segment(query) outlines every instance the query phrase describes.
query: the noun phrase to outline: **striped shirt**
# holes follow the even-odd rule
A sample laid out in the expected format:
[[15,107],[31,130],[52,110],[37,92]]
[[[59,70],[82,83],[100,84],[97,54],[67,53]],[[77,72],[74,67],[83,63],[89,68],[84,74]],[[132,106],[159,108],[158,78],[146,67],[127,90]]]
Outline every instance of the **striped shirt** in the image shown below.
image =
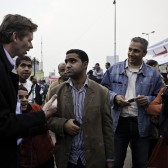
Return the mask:
[[70,162],[76,165],[79,158],[79,156],[81,160],[83,165],[87,164],[86,163],[85,157],[84,154],[84,146],[83,135],[82,120],[84,112],[84,104],[85,96],[87,89],[88,84],[88,80],[87,78],[84,84],[80,89],[81,90],[77,90],[74,86],[70,78],[69,80],[65,82],[68,83],[72,94],[74,109],[74,113],[76,118],[75,119],[80,122],[81,126],[80,127],[80,133],[73,137],[72,141],[72,145],[70,154],[69,161]]

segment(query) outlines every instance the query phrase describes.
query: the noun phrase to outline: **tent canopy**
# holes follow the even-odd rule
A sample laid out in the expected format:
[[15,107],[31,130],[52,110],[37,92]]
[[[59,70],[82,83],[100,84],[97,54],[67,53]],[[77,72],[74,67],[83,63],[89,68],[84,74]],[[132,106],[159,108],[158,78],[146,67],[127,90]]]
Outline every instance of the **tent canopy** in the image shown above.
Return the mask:
[[149,47],[148,46],[148,51],[146,57],[144,58],[148,60],[151,59],[156,60],[160,65],[163,64],[168,63],[168,38],[164,40],[153,45]]

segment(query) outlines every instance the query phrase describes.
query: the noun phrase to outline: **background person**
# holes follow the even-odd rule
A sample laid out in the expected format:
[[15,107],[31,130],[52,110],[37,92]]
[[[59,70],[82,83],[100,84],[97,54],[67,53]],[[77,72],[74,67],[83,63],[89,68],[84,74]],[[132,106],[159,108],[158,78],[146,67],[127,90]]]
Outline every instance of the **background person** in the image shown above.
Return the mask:
[[[32,59],[31,61],[30,57],[26,56],[22,57],[19,57],[16,59],[15,68],[16,71],[19,76],[19,85],[23,85],[28,91],[29,92],[30,92],[32,84],[28,79],[30,76],[32,72]],[[32,102],[32,94],[30,94],[29,97],[29,102]]]
[[30,81],[32,82],[31,91],[30,92],[32,96],[32,102],[38,104],[38,105],[42,105],[43,101],[43,96],[42,98],[43,92],[43,91],[41,87],[37,82],[37,77],[33,75],[33,76],[30,77]]
[[151,116],[152,118],[152,122],[157,128],[157,139],[155,139],[156,142],[152,144],[153,146],[153,148],[151,148],[151,154],[149,158],[148,165],[148,167],[160,167],[167,168],[168,164],[168,162],[167,157],[162,157],[165,156],[166,156],[168,152],[168,148],[167,144],[168,140],[168,114],[167,116],[168,110],[168,87],[166,86],[159,91],[159,92],[156,98],[151,102],[147,108],[147,114]]
[[98,83],[99,83],[99,80],[96,78],[97,77],[93,75],[93,71],[91,70],[89,70],[87,74],[89,79],[90,79]]
[[[24,168],[54,168],[54,145],[48,131],[46,126],[44,125],[44,126],[35,128],[37,133],[38,131],[41,135],[32,136],[32,135],[26,138],[22,138],[22,139],[18,147],[18,150],[20,159],[21,167]],[[34,103],[32,104],[28,103],[28,91],[23,85],[19,85],[18,90],[18,95],[21,105],[21,109],[23,114],[37,112],[42,110],[42,108],[38,105]]]
[[[58,66],[58,71],[60,75],[59,79],[51,84],[48,90],[48,93],[50,93],[50,89],[51,90],[58,85],[68,80],[69,77],[67,76],[66,69],[66,64],[64,63],[60,63]],[[46,100],[46,101],[50,100],[48,99],[49,95],[47,93]]]
[[111,64],[108,62],[106,62],[105,66],[106,70],[110,68]]
[[99,84],[100,82],[101,84],[101,81],[103,77],[103,70],[104,69],[100,68],[100,64],[98,63],[96,63],[93,71],[93,75],[97,78]]

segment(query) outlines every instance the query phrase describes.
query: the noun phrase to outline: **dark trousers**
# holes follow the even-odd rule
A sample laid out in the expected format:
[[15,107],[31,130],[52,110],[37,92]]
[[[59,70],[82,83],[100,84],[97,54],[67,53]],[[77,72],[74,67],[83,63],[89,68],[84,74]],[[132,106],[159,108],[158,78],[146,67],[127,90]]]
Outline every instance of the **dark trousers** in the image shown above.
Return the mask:
[[72,163],[68,162],[67,168],[85,168],[85,167],[82,163],[80,158],[78,158],[77,165]]
[[115,134],[114,138],[115,148],[115,167],[118,168],[122,168],[124,164],[124,161],[126,156],[127,148],[129,143],[131,144],[132,156],[132,167],[135,168],[146,168],[148,159],[149,140],[149,138],[147,137],[143,138],[139,136],[138,125],[137,118],[132,118],[128,117],[126,118],[120,117],[117,128]]
[[37,168],[54,168],[54,157],[51,157],[50,159],[40,166]]
[[[54,157],[51,158],[43,164],[42,165],[37,167],[38,168],[54,168],[55,166],[54,161]],[[18,166],[17,168],[22,168],[22,166]],[[32,167],[30,164],[30,168]]]
[[149,160],[155,147],[159,139],[157,138],[155,139],[150,139],[149,149],[148,158]]

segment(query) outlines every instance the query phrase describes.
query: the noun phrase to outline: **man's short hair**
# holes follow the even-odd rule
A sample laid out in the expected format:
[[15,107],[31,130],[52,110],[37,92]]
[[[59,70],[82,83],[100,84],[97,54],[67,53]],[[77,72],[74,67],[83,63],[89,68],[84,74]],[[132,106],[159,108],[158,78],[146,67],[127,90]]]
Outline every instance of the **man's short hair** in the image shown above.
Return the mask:
[[28,91],[27,92],[29,91],[22,85],[18,85],[18,90]]
[[14,32],[15,32],[19,35],[17,36],[22,39],[23,37],[27,35],[28,32],[34,32],[36,31],[38,26],[35,24],[29,19],[23,16],[17,14],[13,15],[14,14],[9,14],[5,16],[3,21],[2,22],[0,26],[0,41],[5,44],[7,44],[11,42],[12,41],[11,37]]
[[154,60],[149,60],[145,63],[151,66],[157,66],[158,64],[158,62]]
[[137,42],[141,43],[143,47],[143,51],[146,52],[147,52],[148,42],[146,39],[139,37],[135,37],[131,39],[131,42]]
[[107,64],[110,68],[111,64],[108,62],[106,62],[106,66]]
[[85,54],[87,53],[79,49],[72,49],[68,51],[67,50],[66,55],[69,54],[76,53],[78,55],[82,62],[86,62],[85,61],[89,63],[89,59],[87,54]]
[[89,70],[87,74],[89,75],[93,75],[93,71],[91,70]]
[[32,65],[32,59],[31,61],[30,57],[26,56],[22,57],[17,57],[16,62],[16,67],[18,67],[21,63],[21,61],[30,61]]

